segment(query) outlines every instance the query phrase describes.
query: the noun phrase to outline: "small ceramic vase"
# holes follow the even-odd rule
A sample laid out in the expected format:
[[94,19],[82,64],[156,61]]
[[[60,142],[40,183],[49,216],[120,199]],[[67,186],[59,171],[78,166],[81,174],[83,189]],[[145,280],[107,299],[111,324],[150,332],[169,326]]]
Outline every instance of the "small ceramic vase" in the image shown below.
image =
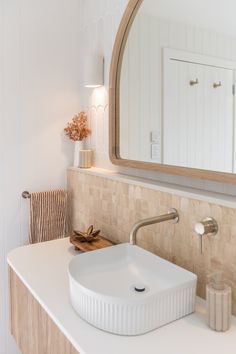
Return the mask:
[[73,166],[75,167],[79,167],[80,163],[79,161],[80,157],[80,150],[84,150],[84,140],[80,140],[82,141],[77,141],[75,142],[74,155],[74,162]]

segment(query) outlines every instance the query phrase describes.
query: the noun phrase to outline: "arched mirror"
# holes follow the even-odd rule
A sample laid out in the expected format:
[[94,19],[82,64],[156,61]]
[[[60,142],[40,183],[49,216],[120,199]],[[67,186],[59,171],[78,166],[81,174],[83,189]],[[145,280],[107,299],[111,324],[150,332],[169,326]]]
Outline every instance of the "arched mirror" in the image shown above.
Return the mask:
[[122,19],[114,47],[110,76],[110,157],[114,164],[137,168],[157,170],[162,172],[231,183],[236,183],[236,159],[235,88],[236,53],[236,2],[232,0],[131,0]]

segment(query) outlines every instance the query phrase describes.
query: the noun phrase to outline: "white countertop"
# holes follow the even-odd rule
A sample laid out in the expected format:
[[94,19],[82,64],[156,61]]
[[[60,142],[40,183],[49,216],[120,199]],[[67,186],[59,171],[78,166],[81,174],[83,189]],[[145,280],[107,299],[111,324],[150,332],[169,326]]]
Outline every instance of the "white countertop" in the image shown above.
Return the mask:
[[198,303],[196,313],[174,322],[147,334],[141,336],[131,337],[120,336],[107,333],[93,327],[78,317],[71,306],[69,296],[69,288],[67,270],[67,265],[74,255],[78,254],[70,244],[68,239],[61,239],[44,243],[22,247],[12,251],[8,256],[8,263],[42,306],[77,350],[82,354],[200,354],[236,354],[236,318],[233,318],[231,329],[225,333],[218,333],[211,330],[205,325],[204,307]]

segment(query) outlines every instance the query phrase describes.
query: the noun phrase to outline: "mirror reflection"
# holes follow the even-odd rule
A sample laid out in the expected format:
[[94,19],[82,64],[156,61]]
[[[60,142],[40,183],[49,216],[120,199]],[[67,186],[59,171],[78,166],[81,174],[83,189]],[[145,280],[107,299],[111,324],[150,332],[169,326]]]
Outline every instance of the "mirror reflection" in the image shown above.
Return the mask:
[[224,1],[214,0],[143,0],[130,30],[123,56],[120,81],[119,155],[123,159],[150,162],[154,163],[232,173],[236,172],[236,163],[235,104],[234,88],[235,84],[236,54],[236,23],[235,18],[236,2],[229,0]]

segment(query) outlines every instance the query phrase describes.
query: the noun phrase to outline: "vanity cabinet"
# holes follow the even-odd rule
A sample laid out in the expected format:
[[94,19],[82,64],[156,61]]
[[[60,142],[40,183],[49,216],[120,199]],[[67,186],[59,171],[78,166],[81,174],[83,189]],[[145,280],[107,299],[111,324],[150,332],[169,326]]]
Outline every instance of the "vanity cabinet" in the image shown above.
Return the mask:
[[12,269],[9,266],[9,285],[10,307],[10,314],[11,332],[15,339],[22,353],[23,354],[79,354],[58,327],[49,316],[27,288]]
[[[196,304],[196,312],[173,323],[141,336],[121,336],[102,331],[90,325],[76,314],[69,299],[68,265],[77,253],[71,245],[68,238],[63,238],[47,242],[21,247],[10,252],[8,256],[10,291],[11,323],[12,333],[16,340],[22,354],[133,354],[158,354],[181,354],[190,354],[206,353],[211,354],[235,354],[236,319],[232,317],[232,325],[230,330],[221,335],[209,330],[205,323],[204,311],[204,304],[198,300]],[[185,344],[180,347],[180,342]]]

